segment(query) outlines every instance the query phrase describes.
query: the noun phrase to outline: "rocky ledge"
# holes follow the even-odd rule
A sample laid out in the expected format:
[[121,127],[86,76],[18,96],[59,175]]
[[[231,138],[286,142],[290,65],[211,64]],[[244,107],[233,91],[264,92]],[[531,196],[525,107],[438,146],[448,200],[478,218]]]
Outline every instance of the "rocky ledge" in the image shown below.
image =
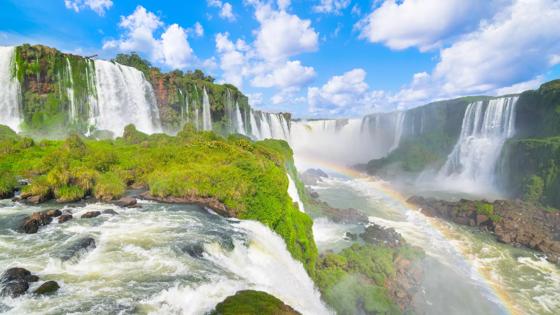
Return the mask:
[[548,260],[554,263],[560,264],[560,211],[549,211],[537,206],[520,201],[499,200],[494,202],[463,200],[453,202],[414,196],[407,201],[419,207],[421,212],[430,217],[438,217],[462,225],[477,227],[482,230],[492,232],[498,241],[515,246],[522,246],[539,251],[545,254]]
[[163,203],[180,204],[195,204],[200,206],[209,208],[219,214],[226,217],[237,217],[236,210],[227,208],[223,203],[216,198],[212,197],[203,197],[192,195],[193,196],[178,197],[174,197],[170,196],[166,197],[160,197],[151,195],[149,192],[145,192],[141,194],[140,193],[139,198],[147,200],[159,202]]

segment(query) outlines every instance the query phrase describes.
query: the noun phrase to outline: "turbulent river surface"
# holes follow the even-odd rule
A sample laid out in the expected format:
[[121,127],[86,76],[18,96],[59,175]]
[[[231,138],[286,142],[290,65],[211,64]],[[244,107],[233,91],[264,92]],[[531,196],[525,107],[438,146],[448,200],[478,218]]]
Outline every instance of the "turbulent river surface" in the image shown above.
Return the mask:
[[[195,206],[142,203],[140,208],[127,209],[105,204],[91,204],[72,207],[74,219],[63,224],[53,223],[40,229],[37,234],[22,234],[14,231],[21,219],[32,212],[49,208],[49,206],[31,207],[0,200],[0,268],[23,267],[42,278],[31,287],[30,292],[42,281],[55,280],[62,286],[57,294],[47,297],[37,297],[30,294],[15,299],[0,297],[0,313],[17,314],[60,314],[64,313],[97,314],[203,314],[213,309],[215,305],[238,290],[253,289],[269,292],[304,314],[330,314],[301,264],[292,259],[282,239],[260,223],[250,221],[228,220]],[[64,262],[61,258],[72,243],[84,237],[95,238],[96,248]],[[80,219],[81,213],[112,208],[120,214],[113,216],[104,214],[94,219]],[[188,254],[199,245],[205,250],[201,256]]]
[[[400,196],[389,189],[386,183],[378,182],[370,178],[352,178],[331,176],[312,188],[320,193],[320,198],[333,206],[343,208],[351,207],[365,211],[370,218],[370,222],[394,228],[404,236],[407,241],[424,249],[428,256],[422,263],[424,275],[421,289],[415,297],[414,302],[415,311],[419,314],[560,314],[560,269],[547,261],[537,253],[524,249],[516,248],[496,242],[491,235],[436,219],[428,218],[406,204]],[[355,232],[361,228],[356,226],[335,224],[323,219],[317,219],[314,228],[315,237],[320,251],[341,248],[350,244],[344,237],[346,230]]]

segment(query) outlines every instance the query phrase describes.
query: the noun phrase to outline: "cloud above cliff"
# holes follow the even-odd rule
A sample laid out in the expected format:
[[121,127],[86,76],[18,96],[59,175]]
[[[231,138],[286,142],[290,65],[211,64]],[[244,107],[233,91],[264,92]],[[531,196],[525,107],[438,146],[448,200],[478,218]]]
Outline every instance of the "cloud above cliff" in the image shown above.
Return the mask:
[[[168,26],[155,14],[147,10],[142,6],[138,6],[133,13],[127,16],[121,16],[119,26],[123,31],[120,39],[106,41],[102,48],[106,50],[116,50],[124,52],[138,52],[148,55],[151,62],[165,65],[174,69],[183,69],[195,61],[195,55],[188,41],[188,31],[176,23]],[[202,27],[197,31],[197,24],[195,24],[195,32],[200,33]],[[157,36],[158,31],[162,34]]]

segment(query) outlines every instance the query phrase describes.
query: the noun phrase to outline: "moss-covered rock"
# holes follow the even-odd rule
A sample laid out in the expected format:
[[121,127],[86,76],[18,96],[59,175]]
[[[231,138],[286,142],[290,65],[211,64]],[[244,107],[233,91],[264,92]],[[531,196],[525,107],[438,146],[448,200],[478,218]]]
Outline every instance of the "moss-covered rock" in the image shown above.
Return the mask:
[[227,298],[216,306],[214,311],[210,313],[213,315],[294,315],[301,314],[277,298],[264,292],[258,291],[246,290],[237,292],[236,294]]

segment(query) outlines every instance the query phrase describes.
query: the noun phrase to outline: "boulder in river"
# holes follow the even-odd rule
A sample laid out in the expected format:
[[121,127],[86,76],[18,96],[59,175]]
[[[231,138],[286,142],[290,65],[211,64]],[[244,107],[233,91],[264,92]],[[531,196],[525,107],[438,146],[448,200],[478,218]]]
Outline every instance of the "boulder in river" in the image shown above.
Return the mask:
[[23,268],[11,268],[5,271],[0,278],[0,296],[9,296],[14,298],[22,295],[26,293],[29,288],[29,283],[38,281],[40,279],[36,276],[31,274],[31,272]]
[[56,281],[48,281],[44,283],[38,288],[34,291],[33,292],[34,294],[43,295],[48,295],[56,292],[60,287]]
[[106,209],[102,211],[102,214],[113,215],[119,215],[119,213],[114,210],[110,209]]
[[404,240],[401,235],[392,228],[385,228],[376,224],[372,224],[365,229],[364,233],[360,234],[360,236],[365,242],[378,245],[382,245],[393,248],[398,247],[404,243]]
[[50,224],[52,222],[52,218],[55,217],[60,216],[61,213],[60,210],[47,210],[45,211],[32,213],[31,215],[25,218],[21,226],[21,229],[24,233],[31,234],[37,233],[39,227]]
[[73,218],[72,214],[64,214],[59,217],[58,218],[58,223],[63,223],[73,219]]
[[137,204],[137,199],[136,199],[132,197],[123,197],[115,202],[116,205],[120,207],[135,207]]
[[197,243],[195,244],[188,244],[183,247],[182,246],[182,250],[190,255],[191,257],[196,258],[203,258],[204,248],[202,244]]
[[213,315],[224,314],[235,314],[258,315],[262,314],[287,315],[301,314],[279,299],[267,293],[261,291],[245,290],[243,291],[239,291],[234,295],[227,298],[216,306],[214,311],[209,314]]
[[85,219],[94,218],[102,214],[101,213],[100,211],[89,211],[81,216],[82,219]]
[[59,256],[62,261],[67,261],[73,259],[77,259],[85,253],[90,250],[96,248],[96,244],[94,239],[90,237],[85,237],[75,241],[68,246]]

